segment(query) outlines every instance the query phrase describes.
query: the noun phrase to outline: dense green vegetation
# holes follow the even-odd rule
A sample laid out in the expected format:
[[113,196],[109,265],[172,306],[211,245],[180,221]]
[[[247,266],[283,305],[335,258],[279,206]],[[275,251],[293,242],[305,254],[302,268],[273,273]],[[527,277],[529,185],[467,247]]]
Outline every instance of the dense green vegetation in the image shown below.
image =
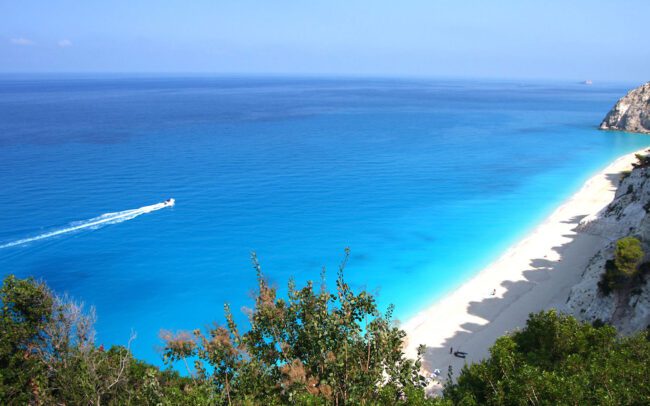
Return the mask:
[[163,332],[165,363],[180,362],[188,367],[188,377],[183,377],[172,371],[164,371],[134,359],[127,347],[116,347],[106,350],[95,345],[93,339],[93,314],[69,299],[57,297],[43,284],[30,279],[19,280],[12,276],[6,278],[0,294],[2,303],[0,347],[0,404],[136,405],[145,404],[194,405],[267,404],[422,404],[435,402],[424,398],[424,378],[420,373],[420,361],[405,359],[402,349],[405,333],[394,325],[391,319],[392,308],[385,314],[379,312],[374,298],[364,290],[356,295],[344,281],[343,272],[348,253],[340,269],[334,292],[327,290],[324,280],[318,289],[311,282],[301,289],[290,283],[287,299],[276,297],[276,291],[268,285],[254,256],[259,283],[254,306],[249,315],[250,327],[245,333],[240,333],[226,305],[227,326],[216,326],[205,332]]
[[464,367],[455,383],[446,386],[443,399],[426,399],[424,390],[425,380],[420,371],[420,360],[407,360],[402,351],[405,334],[391,322],[392,308],[386,314],[379,312],[374,298],[365,291],[354,293],[343,279],[344,259],[333,291],[328,290],[323,279],[320,286],[309,283],[300,289],[290,282],[287,298],[278,297],[275,289],[268,285],[254,257],[258,280],[254,308],[249,311],[250,328],[241,333],[226,305],[226,325],[190,332],[163,332],[165,362],[188,366],[187,377],[133,359],[128,347],[97,348],[93,339],[93,312],[65,297],[57,297],[43,284],[32,279],[6,278],[0,291],[0,404],[7,405],[259,405],[307,404],[312,405],[403,404],[424,405],[615,404],[650,404],[650,343],[646,331],[624,339],[610,326],[593,327],[552,311],[531,315],[525,329],[499,339],[492,348],[490,359]]
[[641,285],[650,266],[648,263],[642,264],[641,263],[645,255],[640,241],[634,237],[626,237],[617,241],[614,258],[605,262],[605,270],[598,284],[599,289],[602,294],[608,295],[615,290],[631,290]]
[[491,349],[491,357],[483,362],[466,367],[462,371],[456,384],[448,386],[444,395],[455,404],[472,405],[633,405],[650,404],[650,342],[645,331],[631,337],[624,338],[618,337],[615,329],[609,326],[594,327],[577,321],[571,317],[551,311],[530,316],[526,328],[509,336],[500,337]]
[[165,358],[172,361],[182,359],[196,359],[195,365],[200,380],[213,382],[218,403],[277,404],[380,404],[423,403],[425,378],[420,373],[420,361],[406,359],[401,351],[405,334],[391,322],[392,308],[385,315],[379,312],[374,298],[365,291],[355,294],[344,281],[343,272],[346,257],[338,275],[334,292],[326,289],[324,275],[319,289],[310,282],[300,290],[290,281],[287,299],[276,297],[276,290],[268,285],[254,256],[253,260],[258,278],[255,306],[249,313],[250,329],[245,333],[240,333],[227,306],[226,311],[227,327],[217,326],[204,333],[196,329],[193,333],[166,334]]
[[626,237],[617,241],[615,252],[614,265],[615,263],[617,269],[628,277],[634,276],[644,256],[644,253],[640,241],[634,237]]
[[208,404],[201,401],[208,392],[188,378],[181,377],[175,372],[163,371],[134,359],[128,348],[116,346],[106,350],[102,347],[95,347],[93,339],[93,311],[84,311],[82,306],[65,297],[57,297],[43,284],[30,279],[20,280],[12,276],[7,276],[0,291],[0,405],[91,405],[166,404],[170,405],[187,404]]

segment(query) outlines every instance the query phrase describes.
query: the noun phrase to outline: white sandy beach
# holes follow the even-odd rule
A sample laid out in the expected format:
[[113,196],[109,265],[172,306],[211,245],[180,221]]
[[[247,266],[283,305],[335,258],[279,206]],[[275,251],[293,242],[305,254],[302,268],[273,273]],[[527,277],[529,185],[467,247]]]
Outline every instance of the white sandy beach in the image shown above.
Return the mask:
[[[620,172],[629,169],[635,160],[634,152],[618,159],[587,181],[581,189],[555,211],[527,237],[507,250],[503,256],[460,287],[403,325],[408,335],[407,353],[412,357],[418,344],[424,344],[428,347],[423,366],[429,371],[440,369],[442,376],[446,375],[449,364],[457,374],[464,364],[480,360],[489,355],[489,348],[500,335],[524,326],[529,313],[545,309],[562,307],[572,286],[578,281],[589,260],[607,241],[595,236],[575,231],[578,222],[587,216],[594,216],[612,201],[620,178]],[[469,353],[465,359],[453,356],[450,352],[451,348]]]

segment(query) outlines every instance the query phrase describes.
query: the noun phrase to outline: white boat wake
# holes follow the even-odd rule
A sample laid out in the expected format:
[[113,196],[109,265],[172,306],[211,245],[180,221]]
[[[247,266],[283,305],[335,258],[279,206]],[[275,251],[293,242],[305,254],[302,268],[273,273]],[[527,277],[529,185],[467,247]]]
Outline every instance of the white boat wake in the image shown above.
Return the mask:
[[74,232],[85,229],[96,229],[105,225],[115,224],[130,220],[143,214],[150,213],[168,207],[172,207],[175,203],[175,199],[169,199],[164,202],[135,209],[103,214],[97,217],[82,221],[71,223],[68,227],[48,232],[32,237],[22,239],[0,245],[0,249],[12,247],[57,236]]

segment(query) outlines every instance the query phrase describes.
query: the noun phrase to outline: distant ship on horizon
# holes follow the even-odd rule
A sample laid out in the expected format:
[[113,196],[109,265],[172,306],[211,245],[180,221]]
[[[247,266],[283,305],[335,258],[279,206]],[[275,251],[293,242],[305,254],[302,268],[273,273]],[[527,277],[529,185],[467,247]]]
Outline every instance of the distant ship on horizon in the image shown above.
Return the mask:
[[593,84],[592,80],[588,80],[590,79],[586,80],[583,82],[581,82],[585,85],[591,85]]

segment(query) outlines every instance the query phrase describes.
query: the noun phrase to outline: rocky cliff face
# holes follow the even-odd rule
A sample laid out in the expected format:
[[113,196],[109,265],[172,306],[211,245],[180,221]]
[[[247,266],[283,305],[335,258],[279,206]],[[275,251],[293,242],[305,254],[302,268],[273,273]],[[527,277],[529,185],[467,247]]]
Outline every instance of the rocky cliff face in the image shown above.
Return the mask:
[[625,96],[619,100],[606,116],[600,125],[600,129],[607,130],[618,130],[643,133],[650,133],[650,82],[649,82],[631,91]]
[[650,188],[650,166],[638,166],[619,184],[614,201],[594,219],[585,219],[579,226],[580,231],[599,236],[612,241],[591,259],[588,267],[583,273],[581,282],[574,286],[567,301],[565,310],[583,321],[593,322],[598,320],[615,325],[623,334],[646,328],[650,323],[650,276],[634,288],[616,290],[607,295],[600,292],[598,284],[605,269],[605,262],[613,258],[616,241],[622,237],[633,236],[641,240],[646,256],[645,261],[650,261]]

